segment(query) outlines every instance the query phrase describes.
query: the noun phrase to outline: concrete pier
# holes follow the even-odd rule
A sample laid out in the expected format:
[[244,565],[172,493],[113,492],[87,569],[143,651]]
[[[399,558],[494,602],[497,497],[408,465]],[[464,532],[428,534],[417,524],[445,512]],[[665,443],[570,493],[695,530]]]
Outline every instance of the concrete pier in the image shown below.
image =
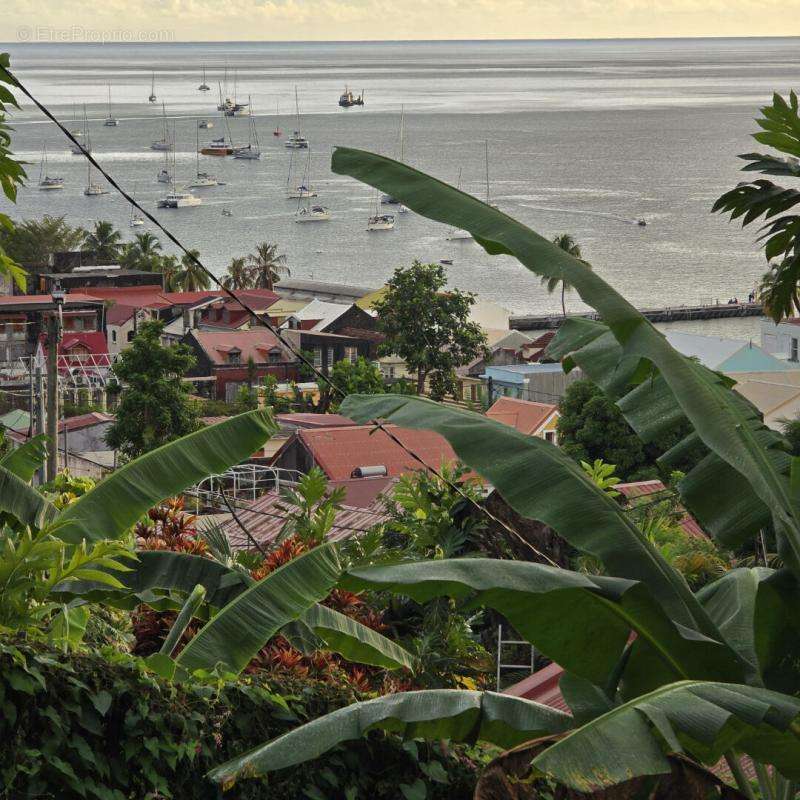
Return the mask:
[[[689,306],[678,306],[639,310],[650,322],[676,322],[680,321],[763,316],[763,306],[759,303],[748,303],[728,304],[720,304]],[[562,324],[565,318],[557,313],[546,315],[523,315],[512,317],[509,322],[510,328],[522,331],[556,329]],[[595,312],[567,314],[567,318],[599,319],[599,315]]]

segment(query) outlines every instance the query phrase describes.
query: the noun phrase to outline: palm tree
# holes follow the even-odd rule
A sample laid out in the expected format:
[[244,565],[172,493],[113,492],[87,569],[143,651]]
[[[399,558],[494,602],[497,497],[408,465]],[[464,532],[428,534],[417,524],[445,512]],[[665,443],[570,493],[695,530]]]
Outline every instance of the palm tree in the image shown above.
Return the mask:
[[41,220],[29,219],[8,228],[0,228],[0,241],[8,256],[17,262],[24,264],[47,264],[52,253],[72,251],[82,247],[87,232],[78,226],[74,228],[67,224],[64,217],[55,217],[45,214]]
[[182,256],[180,263],[181,267],[180,272],[175,277],[175,282],[181,291],[194,291],[205,290],[209,288],[211,283],[209,278],[205,271],[200,267],[194,259],[199,258],[199,251],[193,248],[189,253]]
[[136,234],[133,242],[123,245],[119,264],[128,269],[136,269],[151,272],[162,272],[161,244],[158,238],[151,233],[144,233]]
[[95,264],[111,264],[119,261],[122,245],[120,232],[116,230],[111,222],[105,221],[97,221],[93,230],[87,233],[83,245],[83,252]]
[[[570,234],[560,234],[553,239],[553,243],[558,247],[573,256],[581,260],[586,267],[591,269],[591,265],[586,261],[581,258],[581,248]],[[553,294],[560,286],[561,290],[561,297],[562,313],[566,318],[565,293],[571,290],[571,285],[566,281],[556,277],[542,277],[541,282],[549,294]]]
[[248,261],[247,257],[237,257],[232,259],[228,267],[222,282],[225,287],[232,290],[244,290],[254,288],[256,277],[254,268],[248,265]]
[[164,289],[167,291],[181,291],[181,281],[182,271],[179,263],[177,259],[174,255],[168,255],[161,258],[160,269],[163,276]]
[[255,252],[247,257],[247,261],[255,271],[255,287],[272,290],[282,274],[288,276],[291,274],[289,268],[285,265],[286,257],[282,254],[278,254],[278,247],[275,243],[262,242],[256,246]]
[[153,234],[149,232],[145,232],[136,234],[134,244],[140,254],[146,256],[151,255],[162,250],[160,240]]

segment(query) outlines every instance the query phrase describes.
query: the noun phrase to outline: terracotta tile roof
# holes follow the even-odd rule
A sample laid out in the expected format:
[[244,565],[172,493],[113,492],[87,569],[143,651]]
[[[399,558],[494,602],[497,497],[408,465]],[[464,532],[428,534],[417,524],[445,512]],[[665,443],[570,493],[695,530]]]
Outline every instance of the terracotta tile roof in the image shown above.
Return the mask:
[[556,405],[528,401],[507,397],[501,397],[486,411],[486,417],[510,426],[527,435],[534,435],[558,409]]
[[[268,493],[237,510],[237,515],[244,526],[259,544],[271,544],[278,536],[287,518],[286,504],[275,491]],[[336,516],[335,525],[325,539],[329,541],[338,541],[364,531],[387,520],[387,516],[377,508],[370,509],[344,505]],[[248,550],[254,547],[241,528],[233,519],[222,525],[233,549]]]
[[[371,425],[313,430],[300,430],[297,435],[330,480],[338,481],[351,479],[352,473],[358,466],[386,466],[388,478],[423,468],[403,448],[392,440],[386,432]],[[456,455],[446,440],[437,433],[426,430],[415,430],[386,425],[389,430],[407,447],[419,456],[427,466],[437,469],[444,463],[450,463],[457,460]]]
[[560,691],[558,684],[564,670],[554,662],[539,670],[503,691],[506,694],[531,700],[571,714],[571,712]]
[[360,508],[374,508],[378,503],[378,497],[388,495],[396,482],[396,478],[386,477],[378,477],[376,478],[358,478],[346,480],[330,481],[328,485],[330,489],[341,487],[345,488],[345,503]]
[[[629,500],[641,497],[645,497],[651,495],[661,492],[666,492],[666,486],[659,480],[650,480],[637,482],[617,484],[614,488],[622,494]],[[706,538],[706,534],[698,523],[692,516],[687,513],[680,522],[681,527],[688,535]]]
[[132,318],[137,310],[136,305],[127,305],[119,302],[115,302],[106,309],[105,315],[107,325],[113,325],[118,326],[125,323]]
[[273,348],[279,348],[282,353],[281,361],[294,360],[271,332],[262,328],[257,328],[252,330],[238,331],[209,331],[201,330],[193,331],[191,334],[213,363],[226,366],[229,362],[226,355],[232,350],[237,349],[241,351],[240,361],[242,365],[246,365],[251,356],[256,364],[267,363],[269,351]]

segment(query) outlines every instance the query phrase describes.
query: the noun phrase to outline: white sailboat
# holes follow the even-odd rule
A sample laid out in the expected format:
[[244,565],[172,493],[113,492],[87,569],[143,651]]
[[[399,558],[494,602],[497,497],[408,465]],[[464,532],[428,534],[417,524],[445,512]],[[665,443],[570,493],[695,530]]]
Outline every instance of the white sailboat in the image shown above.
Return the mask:
[[202,83],[198,86],[198,90],[204,92],[209,91],[210,89],[206,82],[206,74],[205,65],[202,68]]
[[73,129],[69,132],[73,138],[79,138],[83,135],[83,131],[77,126],[76,104],[73,104],[73,110],[72,121]]
[[119,125],[119,120],[112,115],[111,110],[111,85],[109,82],[108,87],[108,115],[103,124],[107,127],[115,127]]
[[306,162],[306,166],[303,177],[300,184],[295,187],[293,179],[293,171],[294,153],[290,152],[290,159],[287,180],[287,199],[304,199],[318,196],[310,185],[307,177],[310,169],[310,164],[311,152],[309,148]]
[[296,113],[296,128],[290,137],[288,137],[285,143],[285,147],[292,149],[309,149],[309,142],[306,138],[302,136],[301,131],[299,105],[297,87],[295,87]]
[[155,76],[154,71],[152,74],[151,91],[148,99],[150,103],[156,103],[157,99],[155,92]]
[[486,191],[486,196],[485,200],[486,204],[493,208],[498,208],[497,204],[491,202],[490,178],[489,175],[489,161],[488,140],[485,140],[485,169]]
[[[157,181],[160,183],[166,183],[168,184],[172,182],[172,175],[170,171],[170,153],[169,148],[163,148],[164,156],[164,165],[157,175]],[[169,140],[169,136],[165,119],[164,128],[164,137]]]
[[[260,146],[257,133],[254,117],[251,115],[249,119],[249,138],[248,145],[235,148],[233,153],[233,157],[238,159],[253,160],[258,160],[261,156]],[[250,97],[248,97],[248,104],[250,104]]]
[[55,190],[64,188],[64,179],[61,177],[53,177],[48,175],[48,166],[46,145],[44,145],[40,168],[38,186],[40,190]]
[[[399,134],[399,160],[402,164],[404,161],[404,105],[401,105],[400,125]],[[399,201],[391,195],[386,194],[382,194],[380,200],[381,204],[395,205],[399,205]],[[399,208],[400,213],[404,213],[408,210],[403,206]]]
[[178,191],[175,186],[176,163],[175,158],[175,154],[173,151],[173,162],[172,166],[173,172],[173,178],[170,191],[167,195],[157,201],[157,208],[168,208],[173,209],[198,206],[202,204],[202,198],[196,196],[186,190]]
[[[298,200],[298,207],[294,222],[301,223],[329,221],[331,218],[331,213],[328,208],[318,204],[310,204],[310,196],[305,196],[305,205],[303,205],[303,199]],[[310,186],[311,153],[309,151],[305,173],[303,181],[303,185]]]
[[273,132],[273,137],[279,138],[282,134],[280,126],[280,120],[279,101],[276,101],[276,126]]
[[218,186],[219,182],[216,177],[205,172],[200,172],[199,157],[199,132],[196,132],[196,177],[188,184],[189,188],[206,188]]
[[156,151],[172,151],[174,147],[174,143],[169,136],[167,124],[167,120],[164,103],[162,101],[163,133],[162,138],[151,143],[150,149]]
[[92,166],[91,161],[87,158],[87,185],[84,191],[85,196],[93,197],[108,194],[108,190],[102,185],[92,180]]
[[[143,217],[139,214],[137,212],[135,207],[132,202],[130,210],[130,216],[129,227],[133,228],[136,227],[140,227],[144,226],[145,222]],[[132,193],[132,197],[135,201],[135,184],[134,189]]]
[[73,144],[71,147],[71,153],[74,155],[82,155],[85,153],[91,153],[91,145],[88,132],[88,123],[86,113],[86,108],[84,103],[83,110],[83,131],[82,135],[84,140],[82,144],[80,143]]
[[[459,241],[470,240],[473,238],[471,233],[462,229],[451,228],[446,237],[448,241]],[[459,169],[457,187],[459,190],[461,187],[462,170]]]
[[368,232],[375,231],[384,231],[393,230],[395,226],[395,217],[391,214],[381,214],[379,208],[380,204],[378,191],[376,189],[375,198],[375,202],[374,213],[368,218],[367,229]]

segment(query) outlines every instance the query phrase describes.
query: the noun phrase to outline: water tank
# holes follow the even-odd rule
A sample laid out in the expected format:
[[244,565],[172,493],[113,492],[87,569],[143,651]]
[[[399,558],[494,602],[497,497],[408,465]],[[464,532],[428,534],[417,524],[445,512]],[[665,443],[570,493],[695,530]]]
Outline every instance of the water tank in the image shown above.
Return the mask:
[[374,465],[372,466],[360,466],[354,469],[351,474],[351,478],[356,478],[377,477],[386,476],[388,472],[386,465]]

